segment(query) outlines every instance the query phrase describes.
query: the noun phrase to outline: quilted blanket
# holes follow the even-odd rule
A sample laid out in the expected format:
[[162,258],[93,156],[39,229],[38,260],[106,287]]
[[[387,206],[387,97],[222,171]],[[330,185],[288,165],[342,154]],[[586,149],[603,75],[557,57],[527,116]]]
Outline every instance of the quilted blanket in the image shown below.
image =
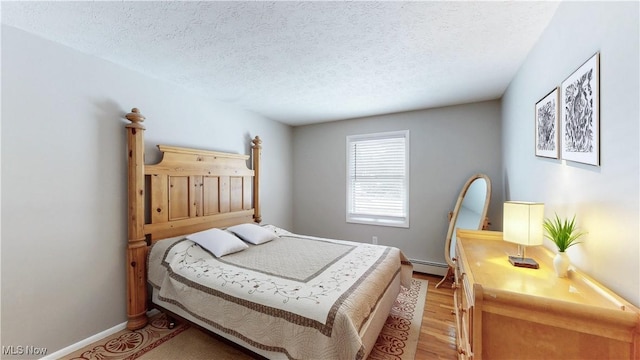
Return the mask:
[[405,287],[410,287],[412,267],[404,254],[397,248],[296,235],[286,232],[273,241],[259,245],[251,245],[247,250],[217,258],[190,240],[184,239],[163,240],[154,245],[149,255],[148,278],[162,302],[174,305],[218,331],[231,335],[258,349],[279,354],[288,359],[362,359],[366,352],[361,337],[361,330],[382,297],[398,276]]

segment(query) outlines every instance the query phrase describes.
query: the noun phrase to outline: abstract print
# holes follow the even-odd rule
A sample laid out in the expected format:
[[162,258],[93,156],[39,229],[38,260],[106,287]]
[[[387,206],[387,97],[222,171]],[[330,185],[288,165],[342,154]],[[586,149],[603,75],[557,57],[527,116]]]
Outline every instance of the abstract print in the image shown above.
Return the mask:
[[552,158],[558,158],[559,141],[558,134],[558,104],[559,100],[558,95],[558,89],[555,88],[536,104],[535,110],[536,146],[535,152],[536,156],[540,156]]
[[561,138],[562,154],[563,159],[591,165],[599,166],[600,141],[599,96],[599,53],[596,53],[564,81],[561,87],[562,91],[561,96],[562,122],[560,128],[562,134]]
[[595,136],[594,127],[594,95],[593,90],[594,70],[590,68],[587,72],[579,76],[577,80],[568,85],[564,94],[565,99],[564,108],[564,135],[565,151],[570,152],[593,152],[595,143],[594,136]]
[[538,131],[537,138],[537,150],[545,150],[552,151],[557,149],[556,138],[556,99],[552,98],[551,100],[543,104],[537,111],[537,125]]

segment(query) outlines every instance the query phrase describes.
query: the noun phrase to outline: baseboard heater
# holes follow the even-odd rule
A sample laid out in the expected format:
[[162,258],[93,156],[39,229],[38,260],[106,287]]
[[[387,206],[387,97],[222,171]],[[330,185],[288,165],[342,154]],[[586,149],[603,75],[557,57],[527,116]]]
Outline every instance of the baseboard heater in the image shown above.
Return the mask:
[[429,261],[423,260],[413,259],[409,259],[409,261],[413,264],[417,264],[429,266],[440,267],[445,269],[449,266],[445,263],[442,263]]
[[413,265],[414,271],[430,274],[443,276],[446,274],[448,266],[446,263],[442,263],[424,260],[414,259],[408,259]]

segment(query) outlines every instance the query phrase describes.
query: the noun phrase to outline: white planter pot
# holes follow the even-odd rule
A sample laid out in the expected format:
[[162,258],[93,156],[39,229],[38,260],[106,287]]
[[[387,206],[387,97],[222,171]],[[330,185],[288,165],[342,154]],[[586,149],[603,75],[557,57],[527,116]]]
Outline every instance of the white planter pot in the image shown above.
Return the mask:
[[555,256],[553,260],[553,263],[556,274],[559,277],[567,277],[567,274],[570,263],[570,260],[566,252],[558,252]]

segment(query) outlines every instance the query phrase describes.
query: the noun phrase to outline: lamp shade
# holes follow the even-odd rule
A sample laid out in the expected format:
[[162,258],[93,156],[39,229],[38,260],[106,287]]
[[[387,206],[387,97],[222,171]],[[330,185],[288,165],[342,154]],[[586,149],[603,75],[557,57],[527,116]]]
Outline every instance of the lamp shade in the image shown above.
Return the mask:
[[509,201],[504,203],[503,214],[503,236],[505,241],[527,246],[534,246],[543,244],[543,227],[544,207],[543,203]]

